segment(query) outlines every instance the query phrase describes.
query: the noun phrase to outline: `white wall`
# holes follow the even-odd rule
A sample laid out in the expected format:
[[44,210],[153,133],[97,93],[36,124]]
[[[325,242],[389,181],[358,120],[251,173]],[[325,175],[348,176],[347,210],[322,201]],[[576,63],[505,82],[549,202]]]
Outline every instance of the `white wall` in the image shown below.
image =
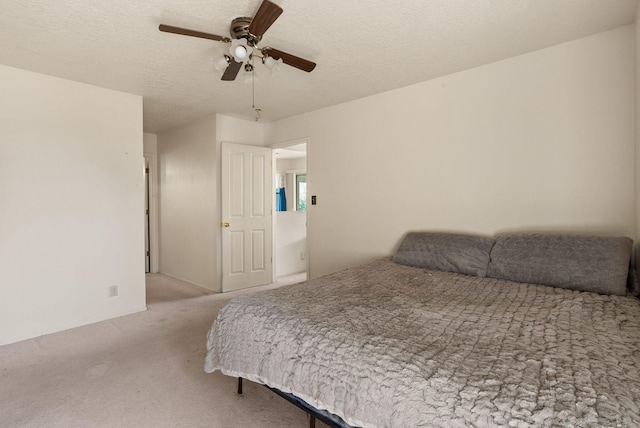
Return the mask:
[[217,255],[215,213],[218,209],[216,194],[216,119],[212,115],[175,129],[159,134],[157,138],[160,188],[160,252],[159,269],[161,273],[177,278],[211,290],[218,290],[216,263]]
[[143,151],[145,155],[150,154],[157,154],[157,134],[145,133],[143,135]]
[[280,212],[275,212],[276,220],[276,278],[300,272],[305,272],[307,267],[306,256],[306,213],[303,211],[284,211]]
[[261,146],[265,146],[264,126],[261,122],[249,121],[219,114],[215,116],[217,125],[216,132],[216,138],[218,143],[225,142],[250,145]]
[[300,158],[284,159],[277,159],[276,173],[283,173],[290,170],[306,170],[306,157],[298,157]]
[[309,185],[309,195],[317,195],[317,206],[309,206],[308,227],[310,274],[314,277],[393,252],[405,231],[417,229],[465,231],[486,234],[512,230],[557,230],[635,236],[634,167],[634,26],[628,26],[561,45],[396,90],[268,124],[266,141],[275,142],[310,136],[313,150],[309,160],[313,178]]
[[[143,222],[142,99],[136,96],[12,68],[0,65],[0,202],[0,345],[143,310],[145,305]],[[119,296],[109,298],[109,286],[119,286]]]

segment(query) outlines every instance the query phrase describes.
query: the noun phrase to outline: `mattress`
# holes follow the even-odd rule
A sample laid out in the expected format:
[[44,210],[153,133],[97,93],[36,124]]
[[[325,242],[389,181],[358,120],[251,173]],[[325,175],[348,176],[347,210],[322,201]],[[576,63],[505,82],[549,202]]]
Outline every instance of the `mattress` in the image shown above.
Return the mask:
[[383,259],[302,283],[232,299],[220,312],[208,334],[205,371],[242,377],[295,395],[315,407],[336,414],[351,425],[367,427],[550,426],[597,427],[640,426],[640,301],[633,297],[605,295],[411,267]]

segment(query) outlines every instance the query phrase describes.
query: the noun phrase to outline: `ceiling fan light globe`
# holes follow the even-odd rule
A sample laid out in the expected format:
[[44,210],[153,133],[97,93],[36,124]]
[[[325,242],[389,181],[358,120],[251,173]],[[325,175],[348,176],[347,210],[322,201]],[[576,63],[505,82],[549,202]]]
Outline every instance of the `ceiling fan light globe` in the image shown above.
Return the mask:
[[241,59],[245,59],[247,55],[247,52],[245,47],[243,46],[236,46],[234,50],[234,56],[237,58]]
[[281,68],[283,64],[283,59],[281,58],[277,60],[275,60],[275,64],[273,66],[270,70],[272,74],[278,72]]
[[269,56],[265,56],[262,60],[263,63],[267,69],[272,70],[276,65],[276,60],[273,58]]
[[272,57],[268,56],[263,56],[262,61],[265,66],[272,74],[278,71],[281,66],[283,62],[282,58],[281,58],[277,60]]
[[234,58],[238,62],[243,62],[249,58],[253,50],[250,46],[247,45],[247,40],[243,38],[241,39],[236,39],[232,40],[231,47],[230,45],[229,51]]
[[214,63],[214,67],[217,71],[222,72],[226,69],[229,64],[230,59],[231,58],[226,55],[222,55],[222,56],[216,59]]

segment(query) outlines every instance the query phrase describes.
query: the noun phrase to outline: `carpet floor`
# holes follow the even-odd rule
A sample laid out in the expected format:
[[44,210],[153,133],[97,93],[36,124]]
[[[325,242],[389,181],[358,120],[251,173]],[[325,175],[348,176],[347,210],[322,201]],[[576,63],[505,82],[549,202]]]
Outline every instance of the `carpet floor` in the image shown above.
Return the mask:
[[[230,298],[242,294],[279,286],[278,284],[225,294],[210,294],[195,286],[158,274],[147,274],[147,311],[89,325],[0,347],[0,427],[279,427],[308,427],[307,414],[260,385],[244,381],[244,395],[236,394],[236,379],[218,373],[206,374],[203,370],[206,334],[217,313]],[[327,427],[318,421],[317,427]]]

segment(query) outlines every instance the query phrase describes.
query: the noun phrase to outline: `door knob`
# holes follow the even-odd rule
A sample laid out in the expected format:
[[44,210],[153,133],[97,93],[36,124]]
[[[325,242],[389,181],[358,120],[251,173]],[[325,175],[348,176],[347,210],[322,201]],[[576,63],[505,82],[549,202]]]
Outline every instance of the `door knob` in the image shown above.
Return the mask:
[[223,227],[230,227],[230,223],[228,222],[223,222]]

